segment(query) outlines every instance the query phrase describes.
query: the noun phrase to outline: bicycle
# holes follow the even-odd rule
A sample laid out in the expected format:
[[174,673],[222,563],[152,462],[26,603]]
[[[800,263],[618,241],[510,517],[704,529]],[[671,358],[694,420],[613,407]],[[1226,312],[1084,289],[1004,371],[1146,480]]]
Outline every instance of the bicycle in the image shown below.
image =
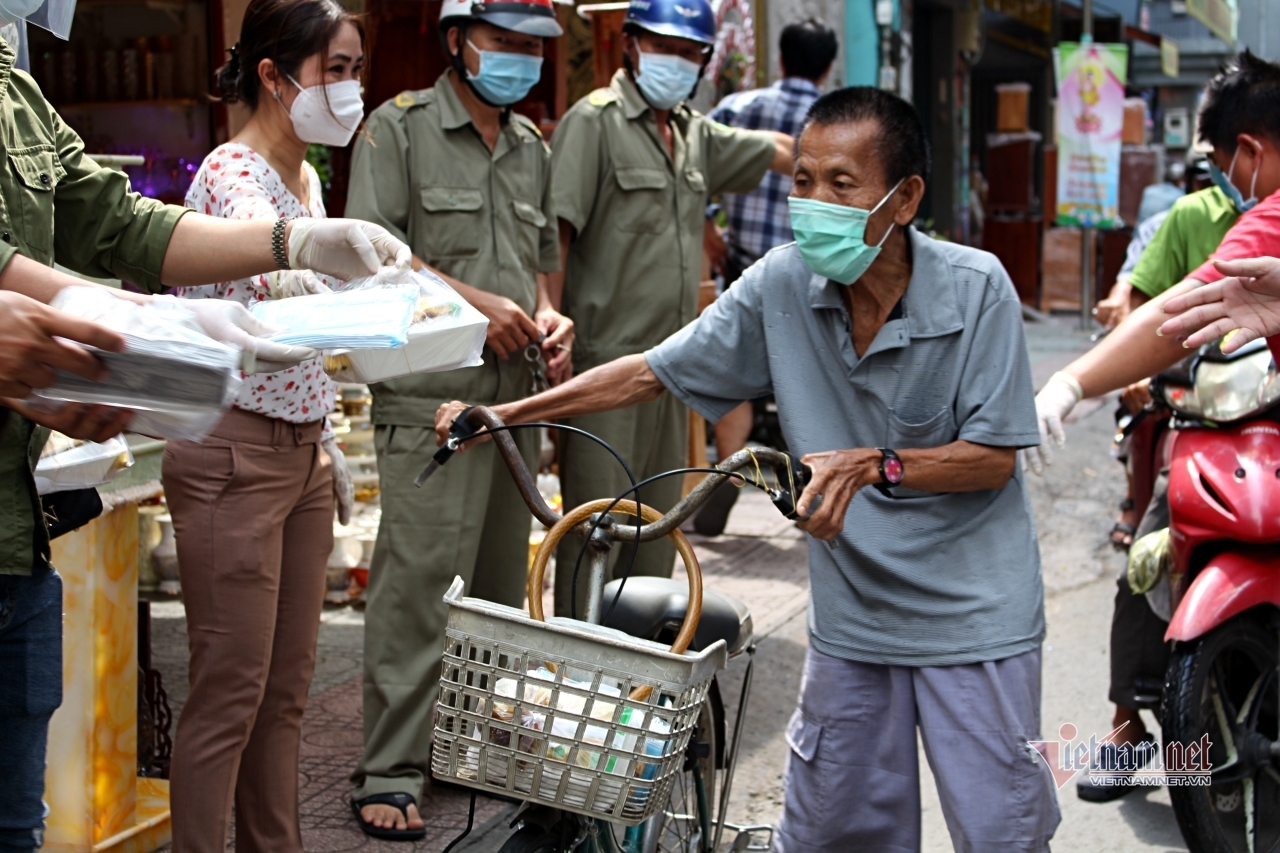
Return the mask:
[[[473,406],[453,421],[449,440],[419,478],[420,483],[466,441],[485,434],[491,437],[533,515],[549,529],[529,569],[529,613],[463,596],[460,577],[445,596],[450,610],[432,757],[433,777],[523,802],[500,853],[718,853],[726,830],[734,833],[730,853],[769,849],[772,827],[729,824],[726,817],[752,683],[756,648],[749,608],[729,596],[703,590],[698,558],[678,527],[730,476],[765,490],[783,514],[795,518],[795,502],[810,473],[794,455],[770,450],[742,450],[722,462],[691,492],[665,515],[623,496],[590,502],[558,516],[545,502],[503,423],[491,410]],[[588,558],[586,621],[544,617],[541,597],[544,572],[559,540],[570,531],[583,537]],[[619,543],[640,543],[671,537],[686,567],[688,588],[670,579],[626,577],[604,584],[610,552]],[[730,745],[717,675],[731,660],[746,659]],[[611,512],[637,517],[634,522],[620,522]],[[772,471],[775,485],[765,483],[764,469]],[[753,466],[754,479],[735,472]]]

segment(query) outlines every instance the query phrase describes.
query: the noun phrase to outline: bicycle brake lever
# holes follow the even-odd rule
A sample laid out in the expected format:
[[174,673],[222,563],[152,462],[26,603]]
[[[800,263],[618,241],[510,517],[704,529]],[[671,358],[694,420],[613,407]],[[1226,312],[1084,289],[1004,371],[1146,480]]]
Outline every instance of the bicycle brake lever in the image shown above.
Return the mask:
[[459,414],[451,424],[449,437],[414,481],[414,485],[419,488],[442,466],[458,451],[464,441],[479,432],[479,428],[471,424],[468,419],[468,415],[476,407],[468,407]]
[[[793,454],[786,453],[787,467],[774,466],[774,471],[779,483],[779,488],[768,492],[771,500],[781,513],[788,519],[805,520],[815,511],[820,501],[820,497],[815,501],[808,514],[802,518],[796,514],[796,503],[800,494],[812,478],[812,470]],[[791,488],[793,482],[797,493],[793,495]]]

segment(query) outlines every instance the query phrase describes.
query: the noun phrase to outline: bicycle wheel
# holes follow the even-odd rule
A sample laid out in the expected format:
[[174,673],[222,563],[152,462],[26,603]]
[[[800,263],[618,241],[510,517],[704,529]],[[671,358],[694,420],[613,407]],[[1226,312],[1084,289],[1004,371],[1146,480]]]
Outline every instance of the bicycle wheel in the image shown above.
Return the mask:
[[709,697],[702,702],[695,730],[686,749],[684,764],[674,780],[669,798],[662,809],[640,827],[640,853],[705,853],[711,842],[712,828],[711,824],[717,777],[716,761],[720,746],[717,733],[723,731],[722,721],[718,719],[718,710]]

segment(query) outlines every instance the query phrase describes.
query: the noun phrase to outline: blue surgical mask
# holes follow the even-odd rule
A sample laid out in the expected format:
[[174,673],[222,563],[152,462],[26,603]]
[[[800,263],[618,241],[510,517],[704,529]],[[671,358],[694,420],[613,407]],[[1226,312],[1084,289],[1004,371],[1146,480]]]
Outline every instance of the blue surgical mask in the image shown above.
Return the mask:
[[1245,201],[1240,190],[1231,182],[1230,177],[1234,172],[1234,167],[1240,150],[1239,146],[1233,156],[1227,173],[1223,173],[1210,159],[1208,164],[1212,181],[1232,202],[1239,213],[1243,213],[1249,210],[1258,203],[1255,190],[1260,162],[1256,164],[1251,183],[1251,197]]
[[655,109],[668,110],[690,97],[697,82],[702,69],[698,64],[677,56],[640,52],[639,63],[639,73],[636,77],[636,83],[648,103]]
[[879,254],[894,226],[892,222],[878,244],[872,246],[865,243],[865,231],[868,220],[896,191],[903,181],[899,181],[871,211],[852,207],[792,196],[787,198],[793,232],[801,255],[808,267],[815,273],[847,286],[860,278]]
[[484,99],[497,106],[507,106],[522,100],[540,79],[543,59],[539,57],[507,52],[479,50],[468,38],[467,44],[479,55],[479,72],[473,75],[469,71],[466,77]]

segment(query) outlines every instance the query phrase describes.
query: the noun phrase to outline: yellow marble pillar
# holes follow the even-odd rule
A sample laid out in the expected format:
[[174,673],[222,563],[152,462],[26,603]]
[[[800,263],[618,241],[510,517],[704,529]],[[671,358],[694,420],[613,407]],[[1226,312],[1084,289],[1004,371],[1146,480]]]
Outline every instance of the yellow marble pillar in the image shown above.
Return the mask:
[[57,539],[53,547],[53,561],[64,579],[64,693],[62,705],[54,715],[50,729],[45,799],[49,806],[45,850],[60,853],[142,853],[156,849],[169,841],[167,782],[137,778],[137,590],[138,516],[136,504],[119,506],[79,530]]

